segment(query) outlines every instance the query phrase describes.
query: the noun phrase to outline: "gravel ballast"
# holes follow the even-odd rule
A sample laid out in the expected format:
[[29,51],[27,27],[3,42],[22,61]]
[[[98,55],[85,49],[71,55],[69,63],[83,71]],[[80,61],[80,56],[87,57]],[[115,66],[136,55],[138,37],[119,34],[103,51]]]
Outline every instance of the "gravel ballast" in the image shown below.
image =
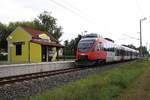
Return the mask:
[[118,64],[112,64],[110,65],[103,65],[105,66],[91,68],[79,71],[67,73],[58,75],[52,76],[41,78],[30,80],[31,81],[18,82],[11,84],[7,84],[3,86],[0,86],[0,100],[22,100],[26,97],[32,96],[42,92],[46,90],[49,90],[57,87],[62,86],[67,83],[84,78],[90,75],[95,75],[93,74],[99,73],[103,71],[108,70],[115,67],[116,66],[118,66]]

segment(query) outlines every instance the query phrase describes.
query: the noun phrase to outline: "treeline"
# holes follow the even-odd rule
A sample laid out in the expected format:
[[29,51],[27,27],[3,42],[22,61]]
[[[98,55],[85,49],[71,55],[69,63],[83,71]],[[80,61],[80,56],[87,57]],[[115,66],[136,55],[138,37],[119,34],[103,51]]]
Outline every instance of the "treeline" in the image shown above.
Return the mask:
[[[83,36],[79,35],[74,39],[73,39],[70,41],[66,40],[65,42],[64,40],[64,47],[65,45],[64,50],[64,55],[69,56],[75,56],[76,55],[77,47],[78,43],[82,37]],[[142,50],[142,55],[145,56],[149,56],[149,53],[147,47],[143,46],[141,47],[137,47],[131,44],[127,45],[122,45],[125,46],[139,51]]]
[[22,26],[29,27],[39,30],[47,32],[53,36],[58,40],[61,37],[63,33],[62,31],[62,27],[57,25],[57,19],[50,15],[52,14],[46,11],[45,11],[43,12],[36,17],[38,18],[36,18],[32,21],[16,22],[11,22],[7,25],[3,23],[0,22],[0,49],[7,50],[7,41],[6,39],[10,33],[14,31],[17,28],[15,27]]
[[147,51],[149,51],[147,47],[145,46],[139,47],[135,47],[135,46],[131,44],[129,45],[124,45],[122,46],[127,46],[128,47],[139,51],[142,50],[142,55],[145,56],[149,56],[149,52]]
[[64,50],[64,55],[69,56],[75,56],[76,54],[78,42],[79,42],[82,36],[80,35],[78,35],[78,36],[70,41],[66,40],[64,42],[64,47],[65,45]]

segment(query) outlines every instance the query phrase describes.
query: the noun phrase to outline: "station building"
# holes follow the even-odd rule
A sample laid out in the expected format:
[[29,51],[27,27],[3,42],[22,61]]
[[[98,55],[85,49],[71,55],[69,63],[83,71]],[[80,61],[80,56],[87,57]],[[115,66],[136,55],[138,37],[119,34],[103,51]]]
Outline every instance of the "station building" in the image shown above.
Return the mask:
[[8,45],[8,61],[11,63],[25,63],[42,62],[54,61],[58,60],[59,56],[62,56],[63,52],[62,50],[63,46],[60,44],[58,42],[54,37],[46,32],[41,31],[37,30],[27,27],[18,27],[7,37]]

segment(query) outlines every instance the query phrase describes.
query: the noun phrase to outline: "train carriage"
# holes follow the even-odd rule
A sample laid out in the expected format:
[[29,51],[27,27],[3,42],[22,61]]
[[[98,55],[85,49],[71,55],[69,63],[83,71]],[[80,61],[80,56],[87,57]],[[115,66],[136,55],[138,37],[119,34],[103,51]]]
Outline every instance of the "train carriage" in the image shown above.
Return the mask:
[[110,62],[121,61],[129,60],[137,58],[138,52],[138,51],[125,46],[121,46],[114,44],[114,41],[110,39],[107,38],[103,38],[96,34],[89,34],[85,36],[79,41],[76,55],[76,64],[79,65],[92,65],[98,63]]

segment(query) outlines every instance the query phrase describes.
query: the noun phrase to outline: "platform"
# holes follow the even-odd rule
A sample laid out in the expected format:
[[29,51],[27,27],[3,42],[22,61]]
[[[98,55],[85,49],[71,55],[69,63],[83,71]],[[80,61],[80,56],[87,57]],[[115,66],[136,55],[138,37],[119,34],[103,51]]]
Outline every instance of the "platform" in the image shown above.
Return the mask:
[[41,72],[53,70],[63,69],[72,67],[76,66],[74,65],[74,61],[60,61],[56,62],[45,62],[39,63],[23,64],[18,64],[4,65],[0,65],[0,78],[2,77],[13,76],[17,75],[28,74],[32,73]]

